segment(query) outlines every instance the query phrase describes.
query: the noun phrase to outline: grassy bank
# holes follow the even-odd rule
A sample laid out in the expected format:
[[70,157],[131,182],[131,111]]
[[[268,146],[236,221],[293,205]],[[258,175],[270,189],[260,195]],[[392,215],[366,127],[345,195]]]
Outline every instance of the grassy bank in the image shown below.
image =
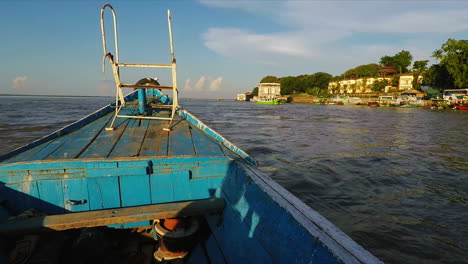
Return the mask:
[[302,104],[310,104],[314,103],[317,99],[317,97],[316,96],[312,96],[305,93],[300,93],[302,94],[294,94],[289,96],[291,99],[291,103]]

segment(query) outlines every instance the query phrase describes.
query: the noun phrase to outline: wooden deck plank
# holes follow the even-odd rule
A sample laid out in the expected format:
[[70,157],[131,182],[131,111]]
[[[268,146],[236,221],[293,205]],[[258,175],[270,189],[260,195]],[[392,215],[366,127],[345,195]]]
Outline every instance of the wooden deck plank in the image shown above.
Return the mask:
[[191,130],[192,137],[195,149],[196,154],[202,156],[224,156],[224,153],[220,145],[210,138],[207,135],[196,128],[195,128]]
[[148,132],[147,132],[142,145],[139,156],[167,156],[168,152],[168,142],[169,132],[163,130],[164,127],[165,129],[170,121],[154,120],[150,120],[148,128]]
[[118,118],[115,122],[119,122],[114,127],[114,131],[104,131],[96,138],[94,140],[78,157],[81,158],[106,158],[112,150],[117,142],[118,142],[122,134],[125,130],[128,124],[129,119]]
[[210,199],[182,202],[160,204],[103,210],[46,216],[0,222],[0,234],[10,234],[22,232],[29,232],[40,229],[55,230],[65,230],[78,228],[91,227],[134,222],[149,220],[210,214],[222,211],[225,205],[224,199]]
[[29,161],[38,160],[42,160],[44,159],[59,148],[65,144],[72,138],[72,134],[67,134],[53,140],[48,144],[36,146],[39,148],[42,148],[38,152],[31,156],[26,158]]
[[94,139],[102,132],[109,121],[113,117],[113,113],[111,113],[97,120],[70,134],[70,139],[53,152],[44,159],[59,159],[74,158],[80,154],[87,146],[91,144]]
[[182,155],[195,155],[195,151],[190,128],[188,122],[184,120],[176,120],[171,128],[172,129],[169,133],[168,155],[175,155],[173,156]]
[[30,157],[36,154],[37,153],[44,147],[51,143],[51,141],[49,141],[37,146],[30,149],[17,155],[12,157],[12,158],[2,161],[2,163],[12,163],[16,162],[27,161],[29,157]]
[[108,156],[112,158],[115,157],[134,157],[138,155],[142,146],[143,141],[148,128],[149,120],[137,119],[130,119],[129,124],[111,152]]

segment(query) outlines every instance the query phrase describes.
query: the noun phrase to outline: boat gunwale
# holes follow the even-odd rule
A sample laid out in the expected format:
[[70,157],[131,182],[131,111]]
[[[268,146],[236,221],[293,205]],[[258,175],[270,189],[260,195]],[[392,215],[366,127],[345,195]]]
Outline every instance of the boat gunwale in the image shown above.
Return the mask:
[[241,162],[237,162],[238,166],[244,170],[248,177],[252,179],[256,185],[260,187],[267,195],[281,207],[293,216],[293,218],[313,236],[324,244],[329,250],[333,254],[345,263],[384,263],[352,239],[340,229],[316,211],[302,201],[282,186],[266,175],[256,167],[246,163]]

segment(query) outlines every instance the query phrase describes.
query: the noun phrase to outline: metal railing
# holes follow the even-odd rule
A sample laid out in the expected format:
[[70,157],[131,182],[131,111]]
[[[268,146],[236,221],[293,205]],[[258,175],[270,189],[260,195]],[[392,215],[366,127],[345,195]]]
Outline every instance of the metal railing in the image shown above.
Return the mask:
[[[113,126],[116,118],[120,117],[125,118],[152,119],[166,120],[170,121],[165,129],[168,130],[178,108],[178,97],[176,71],[176,60],[174,54],[171,20],[171,14],[169,10],[167,14],[171,57],[171,64],[151,64],[129,63],[120,63],[119,58],[118,39],[116,14],[114,8],[109,4],[102,5],[100,18],[101,26],[101,31],[103,47],[103,52],[104,52],[102,61],[103,65],[103,72],[105,72],[105,64],[106,58],[109,59],[113,73],[116,86],[116,101],[115,99],[116,108],[115,115],[110,125],[106,130],[114,130]],[[122,88],[147,89],[168,89],[172,90],[172,97],[171,113],[170,117],[144,116],[118,115],[121,109],[126,106]],[[150,85],[146,86],[131,84],[123,84],[120,80],[120,76],[119,67],[133,67],[156,68],[171,68],[172,72],[172,86],[160,86]],[[114,31],[115,53],[115,58],[107,49],[107,44],[105,30],[104,15],[106,7],[110,9],[113,15]],[[164,109],[168,107],[160,107]]]

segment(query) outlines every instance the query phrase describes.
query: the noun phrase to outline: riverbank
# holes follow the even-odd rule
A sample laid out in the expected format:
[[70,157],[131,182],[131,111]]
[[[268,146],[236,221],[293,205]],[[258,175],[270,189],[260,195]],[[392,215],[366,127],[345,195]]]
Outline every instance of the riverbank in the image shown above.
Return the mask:
[[[289,95],[289,102],[293,104],[313,104],[317,102],[319,98],[316,96],[309,95],[305,93],[300,93],[302,94],[297,94]],[[378,99],[378,95],[374,94],[370,94],[367,96],[355,96],[360,98],[361,100],[360,104],[365,105],[370,101],[375,101]],[[433,102],[430,100],[423,100],[421,105],[420,106],[424,107],[428,107],[432,106]],[[393,94],[379,94],[382,95],[395,95]]]
[[288,96],[291,98],[290,101],[291,103],[298,104],[312,104],[317,101],[318,98],[315,96],[313,96],[303,93],[299,94],[295,94]]

